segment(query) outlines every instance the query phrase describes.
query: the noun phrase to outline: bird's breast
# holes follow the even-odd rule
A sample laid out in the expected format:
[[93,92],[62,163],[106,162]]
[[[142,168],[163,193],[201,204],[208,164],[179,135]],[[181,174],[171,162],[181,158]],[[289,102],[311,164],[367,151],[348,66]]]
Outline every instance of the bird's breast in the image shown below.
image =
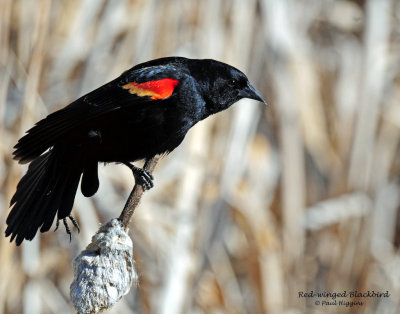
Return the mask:
[[196,122],[191,118],[176,111],[161,107],[155,107],[148,110],[144,110],[132,112],[127,112],[110,117],[86,131],[85,146],[90,147],[89,152],[91,159],[95,159],[106,162],[133,161],[148,158],[158,154],[162,154],[173,150],[181,143],[190,127]]

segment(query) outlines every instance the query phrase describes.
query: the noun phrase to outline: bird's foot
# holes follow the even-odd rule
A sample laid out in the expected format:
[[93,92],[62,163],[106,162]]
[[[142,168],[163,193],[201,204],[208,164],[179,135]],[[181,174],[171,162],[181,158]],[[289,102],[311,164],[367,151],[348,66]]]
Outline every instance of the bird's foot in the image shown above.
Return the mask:
[[124,162],[124,164],[130,168],[133,174],[135,179],[135,183],[141,185],[143,189],[143,190],[147,190],[151,189],[154,185],[153,180],[154,179],[151,173],[147,171],[144,169],[137,167],[132,164],[128,162]]
[[[67,221],[67,218],[69,218],[74,226],[78,231],[79,234],[80,230],[80,229],[78,224],[76,220],[70,215],[66,218],[63,218],[62,220],[65,227],[66,233],[69,235],[70,239],[70,243],[72,239],[72,234]],[[56,227],[54,231],[54,232],[58,229],[59,225],[61,219],[58,219],[56,223]]]

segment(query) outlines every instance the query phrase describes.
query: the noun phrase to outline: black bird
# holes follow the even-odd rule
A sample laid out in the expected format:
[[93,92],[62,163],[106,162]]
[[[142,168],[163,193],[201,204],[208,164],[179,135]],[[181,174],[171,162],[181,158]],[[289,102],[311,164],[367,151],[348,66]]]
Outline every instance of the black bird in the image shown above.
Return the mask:
[[169,153],[181,143],[189,129],[198,122],[229,107],[242,98],[249,98],[264,102],[261,96],[249,82],[247,78],[241,71],[224,63],[209,59],[200,60],[177,57],[169,57],[150,61],[137,65],[125,72],[119,77],[82,97],[60,110],[56,111],[37,123],[17,142],[13,156],[20,163],[30,163],[28,170],[17,185],[17,189],[9,204],[13,207],[6,221],[7,225],[6,234],[19,245],[24,239],[32,240],[39,228],[41,232],[48,232],[57,214],[57,226],[62,219],[69,234],[66,218],[70,218],[77,228],[76,222],[70,215],[78,185],[81,178],[81,193],[88,198],[97,192],[99,186],[98,171],[98,162],[110,162],[123,163],[132,169],[135,179],[145,190],[153,187],[152,176],[141,168],[136,167],[130,163],[138,160],[149,159],[156,155]]

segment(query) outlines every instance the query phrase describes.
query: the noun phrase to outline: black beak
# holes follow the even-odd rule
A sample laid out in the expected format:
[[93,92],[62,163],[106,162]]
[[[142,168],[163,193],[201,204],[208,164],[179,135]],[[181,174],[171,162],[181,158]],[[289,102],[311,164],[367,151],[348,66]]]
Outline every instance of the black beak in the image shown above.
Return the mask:
[[239,97],[243,98],[247,98],[256,100],[262,102],[266,104],[266,102],[258,91],[248,82],[247,86],[240,90],[239,93]]

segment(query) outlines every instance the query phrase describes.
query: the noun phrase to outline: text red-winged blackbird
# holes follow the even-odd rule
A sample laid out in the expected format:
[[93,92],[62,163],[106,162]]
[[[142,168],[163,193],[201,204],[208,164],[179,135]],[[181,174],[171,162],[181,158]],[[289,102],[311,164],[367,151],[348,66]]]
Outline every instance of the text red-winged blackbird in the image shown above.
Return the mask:
[[10,201],[10,206],[14,205],[7,219],[6,237],[11,235],[11,242],[15,239],[18,246],[25,239],[29,240],[33,239],[38,229],[42,232],[48,232],[57,214],[57,224],[62,219],[69,234],[66,218],[70,218],[76,227],[76,221],[70,215],[79,181],[82,175],[81,188],[82,194],[87,197],[94,195],[99,187],[97,167],[99,162],[115,162],[125,164],[131,168],[136,179],[146,190],[153,186],[151,174],[130,164],[134,161],[151,158],[158,154],[169,153],[181,143],[189,129],[198,122],[211,115],[226,109],[242,98],[250,98],[264,102],[263,98],[252,86],[242,72],[226,64],[210,59],[198,60],[179,57],[170,57],[153,60],[135,66],[114,80],[78,99],[64,108],[53,113],[37,123],[15,145],[14,158],[21,163],[30,162],[28,170],[18,184],[16,192]]

